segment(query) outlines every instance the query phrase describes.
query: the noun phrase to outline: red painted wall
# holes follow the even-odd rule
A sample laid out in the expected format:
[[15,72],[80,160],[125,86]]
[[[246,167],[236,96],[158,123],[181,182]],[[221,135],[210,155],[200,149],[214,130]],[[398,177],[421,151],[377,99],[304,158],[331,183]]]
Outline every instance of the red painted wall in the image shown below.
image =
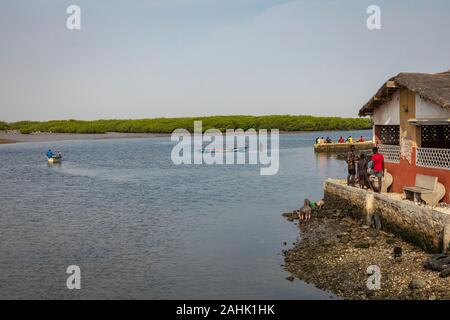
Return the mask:
[[385,162],[385,166],[388,172],[392,174],[393,178],[393,183],[390,190],[391,192],[402,193],[405,186],[414,186],[415,181],[415,177],[417,173],[426,175],[437,176],[439,182],[443,184],[446,189],[446,194],[444,198],[444,202],[450,203],[450,170],[436,169],[419,167],[415,166],[415,148],[413,148],[413,151],[411,164],[409,164],[407,160],[401,159],[399,164]]

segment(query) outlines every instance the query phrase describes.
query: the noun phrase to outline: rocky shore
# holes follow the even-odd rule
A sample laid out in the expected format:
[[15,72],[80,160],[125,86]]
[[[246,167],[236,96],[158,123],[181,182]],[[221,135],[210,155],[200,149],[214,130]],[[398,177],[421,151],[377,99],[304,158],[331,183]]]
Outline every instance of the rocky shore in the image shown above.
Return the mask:
[[[293,275],[287,279],[292,281],[296,278],[312,283],[319,288],[335,294],[346,299],[450,299],[450,277],[440,277],[438,272],[426,269],[423,265],[431,255],[421,249],[403,241],[396,236],[364,225],[363,221],[358,221],[343,214],[340,210],[325,208],[315,215],[310,222],[298,222],[294,213],[283,214],[287,219],[297,224],[300,230],[300,238],[294,247],[283,251],[285,258],[284,268]],[[369,278],[367,268],[374,265],[379,267],[381,272],[381,286],[379,290],[369,290],[366,285]]]

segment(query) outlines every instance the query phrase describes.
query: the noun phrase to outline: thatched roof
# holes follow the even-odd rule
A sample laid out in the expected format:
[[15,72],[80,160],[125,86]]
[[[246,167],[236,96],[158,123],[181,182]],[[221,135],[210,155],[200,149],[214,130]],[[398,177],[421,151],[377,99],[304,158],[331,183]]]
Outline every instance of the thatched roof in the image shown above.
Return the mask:
[[443,108],[450,108],[450,69],[449,71],[435,74],[415,73],[401,73],[387,81],[378,91],[359,111],[359,116],[363,116],[372,115],[375,108],[391,100],[394,93],[401,88],[406,88],[416,93],[423,99],[431,102]]

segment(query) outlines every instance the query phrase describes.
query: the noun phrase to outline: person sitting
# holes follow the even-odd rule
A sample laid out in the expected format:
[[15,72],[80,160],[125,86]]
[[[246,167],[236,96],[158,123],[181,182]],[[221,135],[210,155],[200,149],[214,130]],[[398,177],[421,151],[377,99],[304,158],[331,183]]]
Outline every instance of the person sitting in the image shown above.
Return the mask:
[[342,136],[341,136],[338,141],[340,143],[344,143],[345,142]]
[[350,136],[347,138],[347,142],[352,143],[353,143],[353,139],[352,136]]
[[304,205],[301,209],[297,211],[298,217],[300,221],[309,221],[311,218],[312,209],[310,205],[310,201],[307,199],[304,200]]
[[315,140],[315,143],[318,144],[320,143],[320,139],[318,136]]
[[360,136],[358,140],[358,142],[365,142],[365,140],[363,136]]
[[326,139],[326,143],[332,143],[332,139],[331,141],[330,137],[327,137]]
[[53,152],[50,148],[49,150],[48,150],[46,155],[48,159],[52,158],[55,154]]

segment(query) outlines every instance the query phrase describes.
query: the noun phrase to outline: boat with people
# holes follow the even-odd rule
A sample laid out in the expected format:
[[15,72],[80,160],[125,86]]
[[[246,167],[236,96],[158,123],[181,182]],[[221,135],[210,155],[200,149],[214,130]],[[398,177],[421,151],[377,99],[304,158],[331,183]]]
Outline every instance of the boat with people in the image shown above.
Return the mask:
[[50,149],[49,149],[46,155],[47,156],[47,160],[49,164],[61,163],[62,159],[62,153],[58,151],[55,153]]

